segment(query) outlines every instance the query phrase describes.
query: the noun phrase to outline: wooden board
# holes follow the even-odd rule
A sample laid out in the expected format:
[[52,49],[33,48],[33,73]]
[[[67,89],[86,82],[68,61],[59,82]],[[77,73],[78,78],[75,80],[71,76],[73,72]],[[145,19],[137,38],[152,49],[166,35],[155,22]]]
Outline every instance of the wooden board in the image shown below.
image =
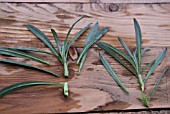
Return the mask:
[[0,2],[23,2],[21,3],[26,2],[30,3],[32,2],[36,3],[34,2],[43,3],[41,2],[46,3],[50,3],[48,2],[57,3],[169,3],[170,1],[168,0],[0,0]]
[[[147,83],[146,88],[147,86],[146,94],[149,95],[161,73],[165,67],[170,65],[169,61],[170,59],[170,19],[170,4],[112,4],[108,3],[92,4],[87,3],[83,4],[74,3],[70,4],[58,3],[42,3],[38,4],[32,3],[0,3],[0,47],[20,47],[27,46],[48,50],[42,42],[37,39],[34,35],[27,30],[26,25],[33,24],[42,30],[50,39],[54,43],[50,29],[53,28],[59,33],[59,38],[63,41],[70,25],[83,15],[88,16],[77,24],[73,31],[71,32],[70,39],[82,28],[91,22],[94,23],[98,21],[100,28],[108,26],[110,31],[99,41],[104,41],[120,48],[121,46],[117,39],[117,35],[123,38],[123,39],[133,50],[135,46],[135,38],[133,24],[133,18],[136,18],[139,22],[141,26],[143,38],[143,48],[150,48],[152,51],[146,54],[143,59],[143,65],[145,65],[151,61],[166,47],[168,48],[168,53],[164,60]],[[97,54],[101,50],[95,46],[89,50],[87,60],[80,76],[77,76],[77,67],[74,60],[69,59],[70,62],[69,67],[70,75],[69,79],[62,78],[56,78],[52,76],[33,70],[5,64],[0,64],[0,89],[10,84],[22,81],[29,81],[33,80],[46,81],[60,81],[58,82],[68,81],[71,94],[69,98],[64,98],[61,88],[50,86],[43,86],[30,88],[16,92],[16,93],[9,95],[0,100],[0,113],[22,113],[23,111],[29,113],[43,113],[76,112],[98,111],[107,110],[118,110],[139,109],[143,109],[145,108],[140,101],[136,100],[141,94],[138,88],[137,79],[117,62],[102,51],[102,52],[114,69],[122,82],[123,82],[130,92],[127,96],[117,85],[109,75],[102,65]],[[169,78],[170,70],[163,79],[151,103],[151,108],[170,108],[170,76]],[[17,59],[13,57],[12,59],[32,64],[55,72],[62,75],[62,65],[52,56],[41,54],[35,54],[35,55],[51,62],[51,66],[42,65],[42,64],[23,59]],[[79,53],[82,49],[88,31],[74,43],[74,46]],[[2,58],[7,58],[4,56],[0,56]],[[142,74],[145,76],[146,72]]]

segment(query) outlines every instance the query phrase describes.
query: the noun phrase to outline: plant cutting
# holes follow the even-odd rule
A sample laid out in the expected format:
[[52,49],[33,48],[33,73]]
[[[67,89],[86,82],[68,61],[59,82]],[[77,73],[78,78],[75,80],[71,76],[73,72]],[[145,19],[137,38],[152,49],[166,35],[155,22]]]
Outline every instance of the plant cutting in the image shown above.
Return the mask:
[[78,22],[85,17],[83,16],[74,23],[69,30],[64,41],[60,44],[60,41],[58,36],[54,29],[51,29],[51,31],[54,37],[58,50],[58,51],[56,50],[54,45],[52,44],[48,38],[44,33],[34,26],[32,25],[28,25],[27,28],[36,36],[47,46],[55,57],[63,64],[64,68],[64,76],[67,77],[69,76],[68,66],[68,62],[67,59],[69,50],[71,46],[77,38],[81,35],[90,27],[91,23],[89,24],[78,32],[70,42],[68,38],[73,28],[76,24]]
[[22,89],[35,86],[46,85],[51,85],[63,87],[64,94],[67,98],[69,96],[68,89],[68,83],[66,82],[62,83],[64,84],[56,82],[52,82],[38,81],[28,81],[26,82],[21,82],[13,84],[4,88],[0,90],[0,98],[1,98],[9,94]]
[[99,31],[98,30],[98,26],[99,28],[98,21],[93,27],[89,33],[88,34],[86,38],[86,43],[85,41],[84,47],[79,56],[77,60],[77,63],[75,64],[79,64],[80,63],[78,71],[78,73],[79,75],[84,64],[89,50],[91,46],[101,38],[104,34],[108,32],[108,27],[106,27],[102,29]]
[[[91,24],[91,23],[89,24],[77,33],[71,41],[69,43],[68,38],[69,36],[71,31],[77,22],[84,18],[84,16],[83,16],[73,24],[71,28],[69,30],[66,36],[66,38],[62,43],[60,46],[60,41],[57,34],[54,29],[51,29],[51,31],[53,35],[57,45],[58,49],[58,52],[55,48],[55,47],[50,41],[44,33],[34,26],[32,25],[28,25],[28,29],[33,33],[49,48],[51,52],[43,51],[45,50],[40,50],[36,48],[28,47],[27,47],[7,48],[3,47],[0,48],[0,54],[7,55],[9,56],[23,58],[33,60],[44,64],[48,64],[49,65],[50,63],[41,59],[30,54],[25,52],[26,51],[31,51],[36,52],[43,53],[56,56],[59,61],[64,65],[64,74],[67,78],[69,74],[68,71],[68,65],[67,58],[69,49],[76,39],[88,29]],[[21,82],[14,84],[11,85],[0,90],[0,97],[2,97],[8,94],[24,88],[41,85],[53,85],[62,86],[64,89],[64,95],[67,96],[69,95],[68,90],[68,83],[66,82],[63,84],[62,84],[58,82],[54,82],[30,81],[28,82]],[[22,63],[24,62],[19,62],[7,59],[1,59],[0,62],[5,63],[16,65],[28,68],[35,69],[58,77],[60,76],[50,71],[28,64]]]
[[[133,51],[130,50],[122,39],[119,36],[118,39],[119,41],[125,50],[128,54],[128,55],[124,53],[117,48],[111,45],[104,42],[98,42],[96,43],[98,47],[99,47],[102,49],[111,56],[117,61],[121,64],[133,74],[138,78],[138,82],[140,86],[142,93],[142,98],[139,98],[144,101],[145,106],[149,106],[149,102],[151,99],[154,93],[153,91],[155,91],[158,86],[159,83],[162,78],[167,70],[169,69],[167,68],[165,69],[159,80],[156,84],[154,90],[153,88],[152,94],[149,100],[148,101],[144,93],[145,88],[144,86],[147,81],[151,75],[158,66],[162,61],[166,54],[167,50],[167,48],[165,48],[157,58],[142,68],[141,64],[142,62],[142,56],[147,52],[151,50],[147,49],[142,51],[142,39],[141,30],[139,25],[136,19],[134,19],[134,25],[136,37],[136,49]],[[114,72],[111,68],[106,59],[100,54],[100,58],[103,64],[107,70],[124,91],[127,93],[127,91],[125,87],[123,85],[117,78],[116,74]],[[150,69],[144,79],[142,77],[142,72],[147,69],[148,68]],[[130,64],[131,65],[126,64],[121,58],[122,58],[129,62]]]

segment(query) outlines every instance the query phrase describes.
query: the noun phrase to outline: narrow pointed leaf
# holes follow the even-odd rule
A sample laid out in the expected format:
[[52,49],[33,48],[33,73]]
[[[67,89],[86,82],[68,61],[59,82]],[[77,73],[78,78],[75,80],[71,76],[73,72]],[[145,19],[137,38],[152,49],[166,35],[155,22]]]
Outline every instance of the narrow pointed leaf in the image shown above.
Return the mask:
[[104,66],[111,76],[122,89],[127,93],[130,93],[128,91],[123,84],[119,79],[116,74],[113,70],[108,62],[105,58],[106,57],[102,56],[99,52],[100,59],[102,62]]
[[29,47],[20,47],[16,48],[8,48],[11,49],[23,51],[31,51],[36,52],[43,53],[51,55],[54,55],[50,52],[49,52],[35,48]]
[[150,49],[146,49],[144,50],[143,50],[141,55],[143,56],[145,53],[150,51]]
[[68,47],[66,49],[66,55],[67,57],[68,53],[70,47],[75,41],[76,40],[89,28],[92,23],[89,24],[78,32],[70,42],[68,45]]
[[142,68],[141,72],[145,71],[146,69],[152,66],[155,62],[155,60],[151,61],[153,62],[147,64],[146,66]]
[[121,56],[125,59],[130,63],[131,63],[131,64],[135,69],[135,64],[133,60],[128,56],[119,50],[115,47],[111,45],[104,42],[98,42],[97,45],[101,48],[104,46],[108,48],[117,54]]
[[35,66],[29,65],[31,64],[26,64],[24,63],[11,60],[7,59],[1,59],[0,62],[5,63],[16,65],[24,67],[33,69],[41,71],[52,75],[56,77],[59,77],[59,75],[47,70],[45,70],[41,68]]
[[59,55],[52,44],[49,40],[47,36],[41,31],[39,29],[32,25],[28,25],[27,28],[36,36],[48,47],[51,51],[58,59],[58,60],[62,62],[62,61]]
[[149,102],[147,98],[143,92],[142,95],[142,100],[145,106],[149,107]]
[[77,63],[78,65],[80,61],[85,53],[87,53],[88,49],[98,40],[108,31],[108,27],[106,27],[104,28],[98,32],[98,33],[93,36],[95,38],[93,38],[87,42],[87,44],[83,49],[80,55],[79,56],[78,61],[77,59]]
[[25,58],[39,62],[46,64],[51,64],[48,62],[43,60],[31,55],[32,54],[30,54],[20,51],[14,49],[6,48],[0,48],[0,54],[9,55],[7,56],[12,56],[16,57]]
[[69,30],[66,36],[65,42],[66,41],[68,41],[68,37],[70,34],[74,26],[81,20],[86,16],[83,16],[74,23],[73,24]]
[[157,88],[163,77],[166,73],[168,71],[169,67],[168,68],[167,66],[163,72],[155,85],[154,89],[153,89],[149,99],[149,101],[152,99],[155,92]]
[[139,25],[136,19],[134,19],[134,24],[136,39],[136,45],[137,49],[138,61],[138,72],[140,72],[141,62],[141,57],[142,43],[142,39],[141,30]]
[[89,24],[78,32],[70,42],[69,44],[69,48],[74,42],[77,38],[78,38],[89,28],[92,23]]
[[135,69],[137,73],[138,74],[139,74],[138,69],[138,61],[136,55],[136,51],[134,51],[133,54],[133,60],[135,64]]
[[167,51],[167,48],[165,48],[162,52],[155,60],[155,62],[151,67],[146,76],[144,80],[144,83],[146,83],[146,82],[151,75],[154,71],[159,65],[161,63],[165,56]]
[[132,73],[135,75],[136,75],[135,71],[125,63],[124,63],[114,51],[104,45],[102,45],[104,44],[100,42],[96,42],[96,45],[102,49],[108,54],[111,56],[117,61],[121,64]]
[[87,55],[87,53],[85,53],[82,58],[78,69],[78,75],[79,75],[82,69],[86,59]]
[[57,46],[60,53],[61,55],[61,50],[60,41],[58,36],[54,29],[51,29],[51,31],[55,40]]
[[118,38],[119,42],[121,43],[123,47],[127,52],[130,56],[134,63],[132,64],[134,64],[134,68],[137,69],[138,67],[137,61],[134,59],[136,59],[134,55],[132,54],[130,50],[125,43],[119,36]]
[[[80,20],[82,20],[85,16],[83,16],[74,23],[73,24],[69,30],[66,36],[65,41],[64,41],[64,50],[65,50],[65,53],[67,51],[68,54],[68,52],[66,47],[68,42],[68,38],[73,28]],[[67,54],[66,55],[67,55]]]
[[130,50],[125,43],[119,36],[118,38],[119,42],[120,42],[124,49],[125,49],[132,59],[133,59],[133,56]]
[[[86,43],[85,41],[84,48],[86,46],[89,41],[90,40],[95,37],[93,37],[96,33],[97,35],[98,29],[98,21],[93,27],[88,34],[86,38]],[[80,65],[78,70],[78,74],[80,74],[82,68],[85,62],[88,52],[87,50],[87,53],[84,54],[80,62]],[[89,49],[88,48],[88,50],[89,50]]]
[[92,39],[95,34],[97,34],[98,30],[99,27],[98,22],[96,23],[95,24],[88,34],[86,38],[85,46],[86,44],[87,46],[87,42],[88,42]]
[[36,81],[29,81],[27,82],[21,82],[13,84],[4,88],[0,90],[0,97],[2,97],[9,94],[17,91],[22,89],[34,86],[45,85],[52,85],[59,86],[63,86],[63,84],[56,82],[50,82]]

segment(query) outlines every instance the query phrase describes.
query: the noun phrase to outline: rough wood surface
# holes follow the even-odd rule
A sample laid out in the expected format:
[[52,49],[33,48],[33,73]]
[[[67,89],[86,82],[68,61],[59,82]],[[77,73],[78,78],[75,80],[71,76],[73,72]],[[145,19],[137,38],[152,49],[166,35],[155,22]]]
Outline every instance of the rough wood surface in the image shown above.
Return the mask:
[[39,3],[45,2],[43,3],[47,2],[50,3],[48,2],[59,3],[169,3],[170,1],[168,0],[0,0],[0,2],[30,2],[28,3],[35,2],[41,2]]
[[[109,31],[101,40],[109,43],[118,47],[121,47],[116,37],[120,36],[133,50],[135,45],[135,40],[133,24],[133,18],[136,18],[139,22],[141,26],[143,38],[143,44],[144,48],[150,48],[152,51],[146,54],[143,59],[143,65],[144,65],[151,61],[162,51],[164,47],[168,47],[168,53],[164,60],[147,83],[147,87],[146,94],[149,95],[156,81],[164,68],[170,65],[169,61],[170,59],[170,19],[170,4],[109,4],[111,3],[103,4],[79,4],[75,3],[73,4],[51,3],[48,4],[44,3],[39,4],[31,3],[0,3],[0,47],[19,47],[28,46],[48,50],[42,42],[37,39],[34,35],[27,30],[26,25],[31,23],[41,29],[50,39],[54,43],[50,29],[53,28],[59,33],[60,40],[64,40],[65,35],[72,23],[83,15],[88,17],[78,23],[72,32],[70,38],[72,38],[75,33],[90,22],[99,22],[100,28],[108,26],[109,27]],[[121,80],[132,94],[127,95],[122,91],[112,79],[104,68],[99,60],[98,55],[99,49],[95,46],[93,46],[88,54],[87,60],[80,76],[77,76],[77,67],[75,64],[75,60],[70,59],[69,69],[70,71],[70,75],[69,79],[61,78],[55,78],[40,72],[15,66],[4,64],[0,64],[0,89],[10,84],[22,81],[38,80],[41,81],[69,81],[69,84],[71,95],[68,99],[64,98],[62,94],[62,89],[51,86],[43,86],[30,88],[16,92],[16,93],[9,95],[0,100],[0,113],[22,113],[23,111],[29,113],[44,113],[67,112],[94,111],[128,109],[141,109],[145,108],[140,101],[136,100],[140,95],[140,89],[139,91],[136,77],[134,76],[126,70],[113,59],[104,53],[104,55],[109,61]],[[151,103],[151,108],[170,108],[170,76],[170,70],[163,79]],[[35,55],[51,62],[50,66],[43,65],[39,63],[23,59],[16,59],[19,61],[23,61],[55,72],[62,75],[61,71],[63,66],[53,57],[45,54],[37,54]],[[86,33],[74,44],[75,49],[71,50],[80,52],[84,44]],[[75,54],[71,57],[77,57]],[[2,58],[7,58],[4,56],[0,56]],[[143,76],[147,73],[145,72]]]

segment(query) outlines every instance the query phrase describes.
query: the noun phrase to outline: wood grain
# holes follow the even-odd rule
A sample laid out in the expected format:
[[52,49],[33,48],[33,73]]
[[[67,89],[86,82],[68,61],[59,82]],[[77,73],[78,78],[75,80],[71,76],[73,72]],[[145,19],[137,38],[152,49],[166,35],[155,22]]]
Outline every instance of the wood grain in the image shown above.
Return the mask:
[[[40,48],[48,51],[44,44],[40,41],[31,33],[27,30],[26,25],[31,23],[41,29],[50,39],[54,43],[50,29],[53,28],[59,33],[60,40],[64,40],[66,34],[72,23],[83,15],[88,17],[79,22],[71,33],[69,39],[71,39],[78,31],[92,21],[94,23],[98,21],[100,28],[108,26],[109,27],[109,31],[101,40],[116,46],[121,49],[120,46],[121,46],[116,37],[120,35],[127,44],[133,50],[135,46],[135,40],[133,24],[133,18],[136,18],[139,22],[141,26],[143,38],[143,44],[144,48],[150,48],[152,51],[146,54],[143,59],[143,65],[145,65],[151,61],[166,47],[168,48],[168,52],[162,64],[161,64],[147,83],[146,88],[147,86],[146,94],[149,95],[157,79],[165,67],[170,65],[169,61],[170,59],[170,38],[169,40],[170,32],[170,4],[114,4],[106,3],[92,4],[88,3],[84,4],[74,3],[70,4],[58,3],[10,3],[0,3],[0,47],[21,47],[26,46]],[[70,89],[71,95],[68,99],[64,98],[62,94],[62,89],[51,86],[43,86],[30,88],[16,92],[16,93],[9,95],[0,100],[0,113],[22,113],[23,111],[29,113],[43,113],[76,112],[111,110],[141,109],[146,108],[136,98],[140,97],[140,91],[138,88],[137,79],[114,60],[103,52],[102,52],[114,69],[121,80],[132,94],[127,95],[122,91],[112,79],[102,65],[98,57],[98,52],[102,51],[95,46],[93,46],[88,54],[87,60],[80,76],[77,76],[77,66],[75,64],[75,59],[69,59],[69,65],[70,77],[66,79],[62,77],[58,78],[33,70],[5,64],[0,64],[1,71],[0,72],[0,89],[10,84],[22,81],[38,80],[41,81],[60,81],[58,82],[68,81]],[[169,70],[167,74],[163,79],[151,103],[151,108],[170,108],[169,98],[170,100],[170,74]],[[52,56],[32,53],[37,56],[51,62],[50,66],[43,65],[39,63],[24,59],[10,58],[12,59],[36,65],[45,69],[50,70],[62,75],[62,65]],[[80,52],[82,49],[88,31],[81,36],[74,44],[74,49],[71,51],[76,51]],[[4,56],[0,56],[0,58],[8,58]],[[77,58],[74,54],[72,57]],[[145,76],[146,72],[142,74]]]
[[168,0],[0,0],[0,2],[21,2],[21,3],[25,2],[29,3],[33,2],[42,3],[50,3],[48,2],[57,3],[169,3],[170,1]]

